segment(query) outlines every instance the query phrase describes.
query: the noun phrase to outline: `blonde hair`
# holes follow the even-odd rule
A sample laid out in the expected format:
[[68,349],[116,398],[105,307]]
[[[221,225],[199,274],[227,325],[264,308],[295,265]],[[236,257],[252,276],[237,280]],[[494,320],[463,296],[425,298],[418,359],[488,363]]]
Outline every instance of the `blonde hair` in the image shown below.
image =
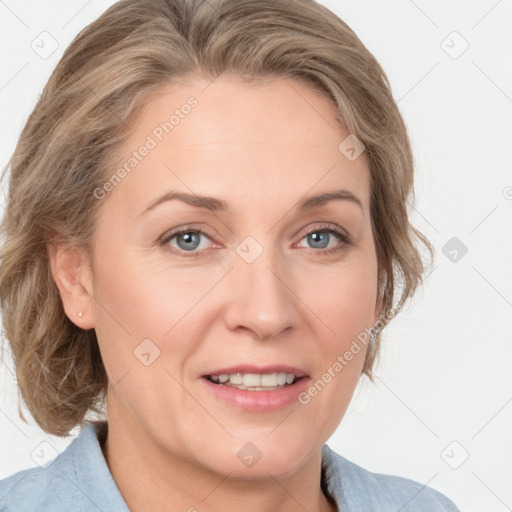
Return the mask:
[[[81,31],[65,52],[51,76],[25,126],[5,171],[11,171],[1,250],[0,297],[5,335],[11,344],[19,390],[36,423],[47,433],[63,436],[83,421],[88,412],[103,413],[108,382],[94,330],[82,330],[67,318],[49,264],[49,245],[58,241],[89,250],[100,203],[93,192],[105,182],[107,164],[127,135],[129,124],[162,85],[184,82],[192,76],[215,77],[226,72],[252,80],[283,77],[308,83],[333,101],[340,122],[363,142],[370,169],[371,217],[379,269],[378,294],[384,325],[397,313],[419,285],[424,269],[416,242],[421,242],[433,254],[432,245],[409,223],[407,202],[413,198],[413,159],[407,132],[383,69],[351,29],[330,10],[310,0],[121,0]],[[371,378],[380,343],[380,331],[369,347],[362,372]]]

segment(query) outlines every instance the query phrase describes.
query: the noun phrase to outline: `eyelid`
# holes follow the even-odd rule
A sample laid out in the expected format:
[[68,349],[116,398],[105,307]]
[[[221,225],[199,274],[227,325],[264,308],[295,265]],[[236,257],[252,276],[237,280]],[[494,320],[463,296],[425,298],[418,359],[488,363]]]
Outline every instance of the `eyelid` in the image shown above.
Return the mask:
[[[327,232],[335,235],[340,239],[340,243],[334,247],[326,249],[319,249],[309,248],[309,252],[325,255],[342,250],[353,244],[352,236],[345,230],[333,224],[327,222],[304,229],[296,236],[300,236],[298,243],[311,233],[320,232]],[[169,244],[170,240],[182,233],[194,232],[203,235],[212,241],[214,245],[222,247],[222,245],[214,242],[213,237],[204,230],[190,225],[184,225],[165,232],[158,240],[159,245],[163,246]],[[170,248],[171,251],[185,257],[193,257],[202,256],[208,249],[189,251],[185,251],[174,248]]]
[[326,222],[327,223],[321,223],[320,225],[316,225],[311,228],[306,228],[304,231],[300,232],[301,240],[306,236],[311,233],[319,231],[323,231],[332,232],[336,234],[341,238],[348,243],[352,243],[352,238],[350,234],[345,230],[341,228],[336,225]]
[[161,243],[167,243],[170,239],[179,234],[183,233],[192,232],[196,232],[204,235],[210,239],[214,239],[214,235],[210,235],[205,229],[188,224],[184,224],[186,225],[179,226],[171,229],[165,232],[159,237],[158,241]]
[[[184,233],[194,232],[204,236],[211,240],[213,244],[219,246],[213,239],[214,237],[206,232],[205,230],[200,228],[194,227],[190,225],[185,225],[166,231],[157,241],[159,246],[165,246],[169,244],[172,239],[181,234]],[[200,256],[208,250],[202,250],[186,251],[180,250],[172,247],[169,249],[172,253],[180,255],[184,255],[184,257],[193,257]]]
[[354,245],[352,237],[347,231],[333,224],[327,223],[322,223],[324,224],[314,226],[301,232],[299,242],[311,233],[320,232],[325,232],[333,234],[339,238],[340,242],[334,247],[322,249],[304,248],[311,254],[322,257],[328,257],[342,252],[347,250]]

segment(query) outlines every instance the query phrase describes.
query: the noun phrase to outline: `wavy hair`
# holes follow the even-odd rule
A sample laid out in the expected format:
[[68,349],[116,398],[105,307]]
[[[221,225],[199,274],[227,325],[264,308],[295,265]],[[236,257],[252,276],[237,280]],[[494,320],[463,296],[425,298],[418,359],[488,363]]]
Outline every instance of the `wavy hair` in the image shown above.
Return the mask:
[[[381,66],[352,30],[329,9],[311,0],[119,0],[76,36],[56,66],[23,129],[14,152],[3,174],[10,174],[0,253],[0,297],[5,335],[11,347],[20,394],[38,425],[49,434],[65,436],[91,412],[103,413],[108,384],[94,329],[82,330],[67,318],[49,264],[49,244],[63,242],[75,247],[90,249],[100,203],[93,192],[104,183],[108,164],[126,137],[129,123],[160,88],[171,83],[182,84],[195,75],[214,78],[227,72],[251,80],[280,77],[305,82],[332,99],[339,122],[363,142],[369,165],[371,218],[378,263],[378,295],[384,326],[401,309],[420,283],[425,268],[419,249],[420,242],[433,255],[431,243],[409,223],[407,203],[413,199],[413,157],[405,124],[391,93],[391,87]],[[370,379],[381,341],[379,331],[368,347],[363,371]]]

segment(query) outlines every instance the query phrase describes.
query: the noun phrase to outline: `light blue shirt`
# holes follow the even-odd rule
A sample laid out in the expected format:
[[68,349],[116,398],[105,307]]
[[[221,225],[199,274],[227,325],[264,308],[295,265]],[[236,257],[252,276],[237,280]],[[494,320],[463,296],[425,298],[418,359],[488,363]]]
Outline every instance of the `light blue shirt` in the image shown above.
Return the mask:
[[[44,466],[21,471],[0,481],[0,512],[59,512],[63,511],[84,512],[130,512],[111,474],[105,459],[97,436],[100,428],[105,427],[105,423],[85,422],[79,436],[57,457]],[[325,444],[322,449],[322,484],[337,504],[340,512],[459,512],[458,508],[446,497],[433,489],[408,479],[369,472],[334,452]]]

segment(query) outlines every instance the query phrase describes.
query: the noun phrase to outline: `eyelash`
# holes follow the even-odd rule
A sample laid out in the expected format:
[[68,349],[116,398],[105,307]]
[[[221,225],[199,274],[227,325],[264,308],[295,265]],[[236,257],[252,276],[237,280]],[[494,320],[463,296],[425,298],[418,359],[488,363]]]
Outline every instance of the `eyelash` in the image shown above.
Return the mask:
[[[329,224],[324,224],[326,225],[317,226],[306,232],[301,236],[300,240],[312,233],[324,232],[335,235],[341,240],[340,244],[335,247],[328,249],[309,249],[315,253],[319,253],[325,256],[338,252],[352,245],[351,237],[341,230]],[[162,238],[159,241],[159,245],[163,246],[167,244],[175,237],[184,233],[194,233],[201,234],[211,239],[209,235],[203,231],[198,229],[194,229],[188,226],[184,226],[175,230],[168,234],[164,234]],[[202,256],[204,251],[184,251],[173,248],[170,250],[174,252],[178,251],[178,254],[188,258],[194,258]]]

